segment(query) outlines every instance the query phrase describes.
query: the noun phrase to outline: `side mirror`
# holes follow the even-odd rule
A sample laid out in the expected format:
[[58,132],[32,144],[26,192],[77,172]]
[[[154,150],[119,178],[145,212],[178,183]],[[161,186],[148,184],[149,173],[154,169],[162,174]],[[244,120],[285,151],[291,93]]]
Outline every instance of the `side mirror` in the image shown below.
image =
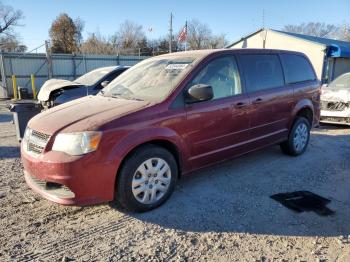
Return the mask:
[[101,84],[102,88],[105,88],[109,83],[109,81],[103,81]]
[[211,86],[203,84],[196,84],[198,85],[194,85],[189,88],[186,95],[186,103],[193,103],[203,101],[207,101],[212,99],[214,95],[213,96],[213,91]]

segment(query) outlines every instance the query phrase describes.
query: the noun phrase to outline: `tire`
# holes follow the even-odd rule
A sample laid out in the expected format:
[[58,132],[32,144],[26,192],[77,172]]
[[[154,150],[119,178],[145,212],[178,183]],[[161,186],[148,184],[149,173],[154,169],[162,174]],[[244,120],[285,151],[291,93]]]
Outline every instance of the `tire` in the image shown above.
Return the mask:
[[174,157],[167,149],[153,145],[147,145],[139,148],[129,157],[127,158],[118,175],[116,190],[116,199],[123,207],[129,211],[138,212],[143,212],[151,210],[161,205],[169,198],[173,191],[178,177],[178,167]]
[[288,140],[280,144],[280,145],[282,152],[288,155],[294,156],[298,156],[304,153],[307,147],[309,141],[310,135],[310,131],[311,129],[309,121],[304,117],[298,117],[295,121],[289,134],[288,139]]

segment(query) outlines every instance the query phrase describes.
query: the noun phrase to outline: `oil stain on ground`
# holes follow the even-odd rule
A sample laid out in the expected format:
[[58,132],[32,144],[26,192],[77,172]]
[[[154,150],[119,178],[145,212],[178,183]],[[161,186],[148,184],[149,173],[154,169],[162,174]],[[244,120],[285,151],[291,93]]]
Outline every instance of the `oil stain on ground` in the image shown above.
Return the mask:
[[316,213],[321,216],[326,216],[334,214],[334,211],[330,210],[326,205],[330,203],[330,200],[320,196],[308,191],[294,191],[296,192],[281,193],[275,194],[270,197],[283,205],[288,208],[298,213],[312,211]]

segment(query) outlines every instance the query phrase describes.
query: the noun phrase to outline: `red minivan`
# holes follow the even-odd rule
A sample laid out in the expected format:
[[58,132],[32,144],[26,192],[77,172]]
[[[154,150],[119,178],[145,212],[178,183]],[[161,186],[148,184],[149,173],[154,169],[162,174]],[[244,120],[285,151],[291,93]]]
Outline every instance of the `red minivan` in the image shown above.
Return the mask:
[[224,49],[181,52],[158,56],[140,62],[113,81],[96,96],[89,96],[60,105],[39,114],[29,122],[21,147],[21,152],[26,182],[33,189],[49,200],[66,205],[84,205],[116,200],[128,210],[146,211],[161,205],[171,194],[178,178],[195,170],[274,144],[280,144],[282,151],[293,156],[301,155],[307,148],[311,127],[319,122],[320,84],[308,58],[301,53],[277,50],[258,49]]

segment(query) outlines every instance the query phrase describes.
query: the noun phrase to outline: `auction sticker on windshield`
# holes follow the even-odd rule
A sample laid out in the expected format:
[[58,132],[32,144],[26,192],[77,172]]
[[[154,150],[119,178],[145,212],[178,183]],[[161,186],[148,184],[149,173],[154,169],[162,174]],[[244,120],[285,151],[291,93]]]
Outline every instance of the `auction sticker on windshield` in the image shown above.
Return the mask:
[[188,65],[189,64],[168,64],[165,69],[168,70],[181,70],[185,69]]

